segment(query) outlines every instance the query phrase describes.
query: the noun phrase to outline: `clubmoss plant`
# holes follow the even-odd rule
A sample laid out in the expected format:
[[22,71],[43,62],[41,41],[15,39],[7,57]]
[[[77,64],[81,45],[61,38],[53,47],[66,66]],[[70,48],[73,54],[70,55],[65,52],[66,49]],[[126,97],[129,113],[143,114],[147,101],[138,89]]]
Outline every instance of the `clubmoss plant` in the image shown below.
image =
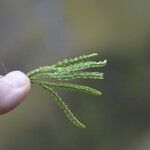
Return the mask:
[[[102,67],[106,65],[107,61],[107,60],[96,62],[98,61],[92,61],[90,60],[98,55],[99,54],[95,53],[93,54],[80,56],[80,57],[68,60],[66,59],[55,64],[51,66],[44,66],[37,69],[33,70],[26,75],[30,78],[30,79],[32,83],[46,90],[64,112],[67,117],[76,127],[85,128],[85,125],[78,120],[73,114],[68,107],[61,98],[54,90],[59,88],[62,89],[67,89],[81,92],[97,96],[100,96],[102,93],[99,91],[90,87],[71,83],[66,82],[69,80],[80,79],[103,79],[103,73],[96,72],[92,72],[84,71],[89,68]],[[51,82],[53,81],[57,81],[55,82]],[[51,80],[53,80],[52,81],[48,81]]]

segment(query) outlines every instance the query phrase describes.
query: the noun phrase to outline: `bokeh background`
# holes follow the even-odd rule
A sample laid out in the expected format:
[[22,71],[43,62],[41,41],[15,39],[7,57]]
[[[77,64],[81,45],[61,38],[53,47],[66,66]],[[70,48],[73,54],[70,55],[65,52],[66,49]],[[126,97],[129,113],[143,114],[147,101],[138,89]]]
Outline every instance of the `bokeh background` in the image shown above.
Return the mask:
[[83,0],[79,1],[75,0],[0,0],[0,74],[7,73],[3,66],[4,64],[8,72],[14,70],[19,70],[26,72],[43,65],[50,65],[65,58],[70,58],[95,52],[99,53],[99,60],[108,59],[108,65],[99,71],[105,72],[105,80],[98,81],[92,80],[78,80],[77,82],[100,89],[104,94],[100,97],[94,97],[73,92],[60,91],[60,94],[68,105],[72,108],[72,110],[86,125],[87,129],[80,129],[76,128],[67,120],[62,112],[51,98],[43,90],[33,87],[31,93],[19,107],[11,112],[0,117],[0,150],[84,150],[150,150],[150,94],[149,90],[150,82],[150,50],[150,1],[146,0]]

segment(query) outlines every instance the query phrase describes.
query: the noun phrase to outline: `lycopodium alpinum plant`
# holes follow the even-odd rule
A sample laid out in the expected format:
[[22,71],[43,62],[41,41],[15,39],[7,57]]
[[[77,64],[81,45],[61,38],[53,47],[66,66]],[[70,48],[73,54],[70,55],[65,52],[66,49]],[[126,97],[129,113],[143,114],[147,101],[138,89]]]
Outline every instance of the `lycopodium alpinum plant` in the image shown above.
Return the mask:
[[[106,65],[107,61],[108,60],[100,61],[92,61],[90,60],[99,54],[95,53],[93,54],[80,56],[80,57],[68,60],[66,59],[55,64],[51,66],[44,66],[37,69],[33,70],[26,75],[30,78],[30,79],[32,83],[46,90],[64,112],[67,117],[76,127],[85,128],[85,125],[82,123],[76,118],[68,107],[54,89],[60,88],[63,89],[67,89],[81,92],[97,96],[103,94],[99,91],[90,87],[76,84],[74,84],[67,82],[68,80],[81,79],[103,79],[103,73],[97,72],[92,72],[84,71],[89,68],[102,67]],[[56,81],[57,82],[52,82],[52,81]],[[44,80],[47,79],[49,80]]]

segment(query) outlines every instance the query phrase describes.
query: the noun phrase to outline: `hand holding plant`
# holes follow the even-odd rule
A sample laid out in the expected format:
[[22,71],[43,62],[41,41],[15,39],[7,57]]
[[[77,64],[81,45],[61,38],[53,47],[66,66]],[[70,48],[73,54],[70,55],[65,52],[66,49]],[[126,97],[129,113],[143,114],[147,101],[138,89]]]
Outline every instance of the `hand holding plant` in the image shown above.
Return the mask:
[[46,66],[33,70],[26,75],[20,71],[16,71],[9,73],[5,76],[0,78],[0,114],[2,114],[6,113],[14,108],[23,101],[24,97],[27,95],[30,90],[31,84],[30,86],[30,82],[46,90],[64,112],[67,117],[76,127],[85,128],[85,125],[82,123],[76,118],[68,107],[54,89],[67,89],[81,92],[97,96],[99,96],[103,93],[93,88],[86,86],[70,83],[69,84],[68,80],[81,79],[103,79],[103,73],[97,72],[93,72],[85,71],[86,69],[93,68],[101,67],[105,66],[107,62],[106,60],[102,61],[92,61],[90,60],[98,55],[95,53],[93,54],[80,56],[80,57],[68,60],[66,59],[55,64],[51,66]]
[[[53,98],[59,106],[64,112],[68,119],[76,126],[81,128],[85,128],[85,124],[84,126],[73,114],[68,107],[61,98],[54,90],[59,88],[63,89],[67,89],[81,92],[86,93],[97,96],[103,94],[99,91],[90,87],[76,84],[69,83],[67,82],[68,80],[81,79],[103,79],[103,73],[96,72],[92,72],[84,71],[89,68],[102,67],[106,65],[107,61],[107,60],[96,62],[98,61],[91,61],[91,59],[98,55],[95,53],[93,54],[81,56],[77,58],[61,61],[51,66],[47,66],[41,67],[30,72],[27,75],[30,79],[32,83],[46,90]],[[52,79],[56,81],[55,83],[51,81]],[[49,81],[45,81],[46,78]]]

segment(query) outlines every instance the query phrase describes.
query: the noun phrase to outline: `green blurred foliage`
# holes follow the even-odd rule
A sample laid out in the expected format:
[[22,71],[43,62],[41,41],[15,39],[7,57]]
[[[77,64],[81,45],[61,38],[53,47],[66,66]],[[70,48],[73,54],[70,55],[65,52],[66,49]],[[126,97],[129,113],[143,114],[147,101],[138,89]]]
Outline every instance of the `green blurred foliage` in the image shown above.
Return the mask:
[[[108,59],[108,66],[99,71],[105,72],[105,80],[101,81],[85,80],[78,80],[76,83],[82,82],[82,84],[89,85],[98,89],[103,89],[103,96],[99,97],[95,97],[63,91],[62,90],[61,94],[66,103],[72,107],[73,112],[85,122],[87,127],[85,130],[76,128],[71,125],[49,96],[45,92],[33,87],[32,91],[26,100],[16,109],[5,115],[1,116],[0,123],[0,149],[5,150],[32,150],[51,149],[55,150],[59,149],[64,150],[100,150],[149,150],[150,123],[149,118],[150,108],[150,101],[149,86],[150,80],[148,76],[150,72],[149,66],[150,62],[150,46],[149,42],[150,38],[150,21],[149,17],[150,9],[150,1],[144,0],[142,1],[138,0],[115,0],[111,1],[97,0],[88,0],[76,1],[66,0],[62,1],[56,0],[45,0],[41,1],[33,0],[0,0],[0,17],[1,21],[0,30],[0,58],[4,63],[8,71],[18,69],[26,72],[39,66],[52,64],[65,58],[96,52],[100,54],[99,59]],[[5,73],[4,69],[0,66],[1,74]]]

